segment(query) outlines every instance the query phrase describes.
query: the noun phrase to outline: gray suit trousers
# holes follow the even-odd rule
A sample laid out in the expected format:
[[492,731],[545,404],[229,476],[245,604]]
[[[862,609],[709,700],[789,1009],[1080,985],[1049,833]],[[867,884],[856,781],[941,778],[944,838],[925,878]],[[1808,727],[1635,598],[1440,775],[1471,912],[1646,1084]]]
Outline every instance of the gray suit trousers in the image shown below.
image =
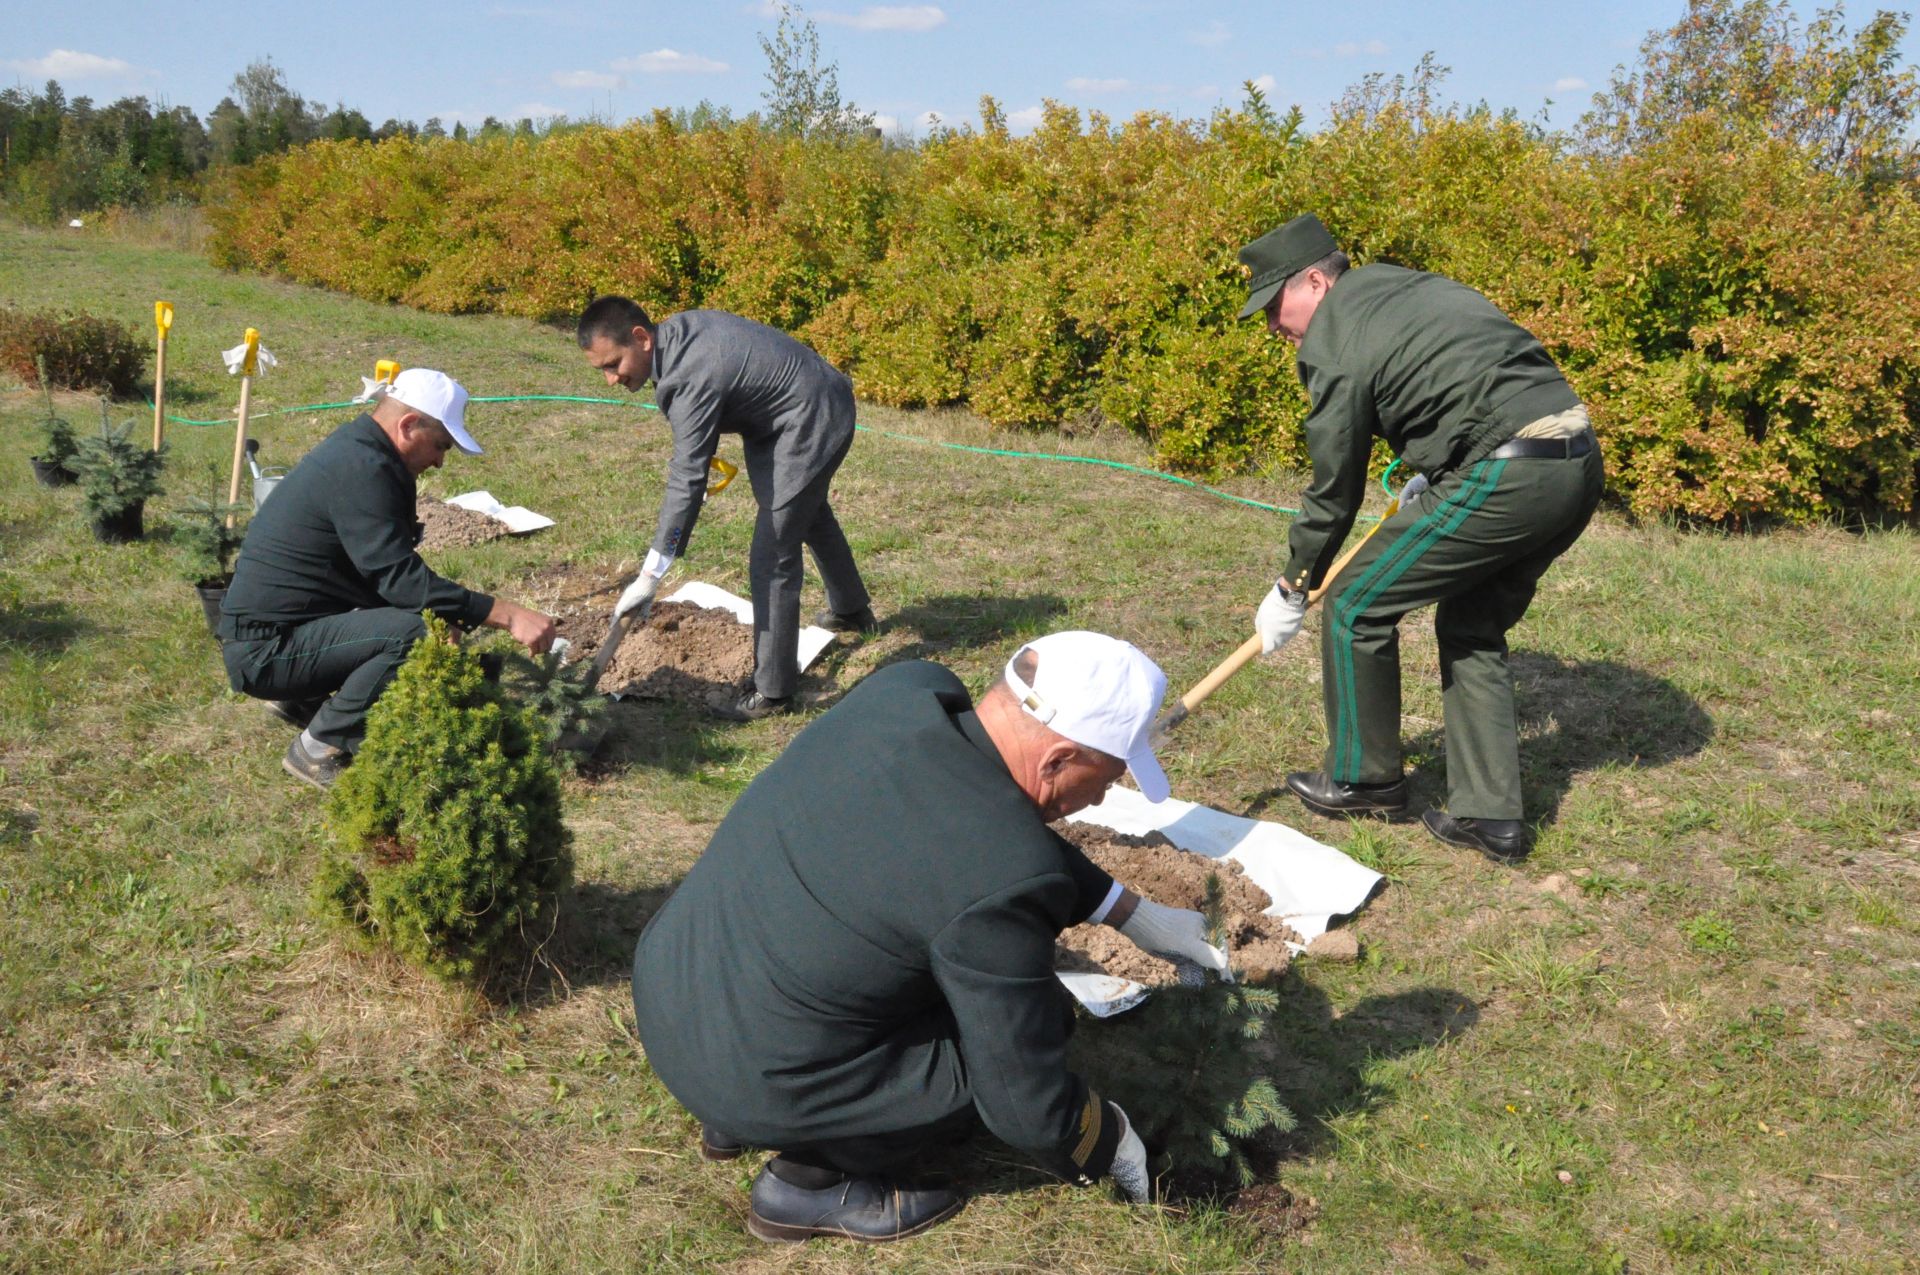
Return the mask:
[[755,686],[768,699],[783,699],[793,694],[798,677],[797,654],[803,572],[802,547],[811,551],[824,585],[828,607],[837,614],[854,614],[871,602],[848,543],[827,500],[830,482],[846,452],[844,446],[839,456],[792,500],[778,510],[759,505],[749,558],[755,646]]

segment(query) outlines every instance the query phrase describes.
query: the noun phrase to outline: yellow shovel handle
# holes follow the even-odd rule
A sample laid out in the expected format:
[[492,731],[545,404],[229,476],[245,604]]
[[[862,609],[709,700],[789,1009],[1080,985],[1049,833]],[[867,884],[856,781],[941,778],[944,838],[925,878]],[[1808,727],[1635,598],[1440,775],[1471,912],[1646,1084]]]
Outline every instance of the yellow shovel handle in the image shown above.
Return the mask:
[[240,370],[242,377],[251,377],[258,374],[258,350],[260,342],[260,334],[258,330],[251,327],[245,330],[244,340],[246,348]]
[[378,383],[384,383],[391,385],[401,370],[401,366],[396,360],[383,359],[376,362],[374,379]]
[[174,320],[174,308],[171,302],[157,299],[154,304],[155,321],[159,340],[165,342]]
[[718,475],[717,479],[710,478],[707,490],[709,495],[716,494],[724,490],[732,482],[739,472],[739,467],[717,456],[710,459],[709,465],[712,472]]

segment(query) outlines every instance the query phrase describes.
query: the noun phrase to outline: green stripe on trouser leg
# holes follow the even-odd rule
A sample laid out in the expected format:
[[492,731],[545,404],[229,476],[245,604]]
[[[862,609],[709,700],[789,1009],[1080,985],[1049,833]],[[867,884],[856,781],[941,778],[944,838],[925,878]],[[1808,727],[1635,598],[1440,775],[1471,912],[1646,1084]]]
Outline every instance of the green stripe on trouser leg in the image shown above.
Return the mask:
[[1598,451],[1573,460],[1485,460],[1443,479],[1409,508],[1398,512],[1355,557],[1329,599],[1323,636],[1323,687],[1329,730],[1326,772],[1340,783],[1387,783],[1401,776],[1398,622],[1407,612],[1436,602],[1446,723],[1450,810],[1459,817],[1522,818],[1511,673],[1507,667],[1505,633],[1523,617],[1541,573],[1583,530],[1599,495],[1601,468]]

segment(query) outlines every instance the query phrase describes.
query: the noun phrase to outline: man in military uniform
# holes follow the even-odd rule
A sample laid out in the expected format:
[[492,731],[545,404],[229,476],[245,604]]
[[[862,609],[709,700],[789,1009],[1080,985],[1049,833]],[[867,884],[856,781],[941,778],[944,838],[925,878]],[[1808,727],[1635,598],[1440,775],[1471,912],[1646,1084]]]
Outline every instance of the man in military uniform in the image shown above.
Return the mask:
[[1137,898],[1046,825],[1093,803],[1128,769],[1149,800],[1164,800],[1168,784],[1147,740],[1166,685],[1160,669],[1130,644],[1098,634],[1069,631],[1024,646],[976,707],[952,672],[929,662],[898,663],[872,675],[804,730],[737,800],[702,856],[644,932],[635,955],[633,989],[639,1034],[654,1072],[702,1124],[702,1155],[729,1159],[747,1145],[780,1149],[752,1185],[749,1229],[762,1239],[795,1241],[826,1234],[879,1242],[926,1230],[961,1207],[957,1191],[905,1185],[895,1176],[928,1148],[981,1124],[1055,1173],[1084,1185],[1109,1175],[1130,1199],[1146,1198],[1145,1150],[1120,1110],[1066,1068],[1072,1009],[1052,970],[1056,935],[1080,921],[1113,925],[1144,949],[1224,973],[1225,953],[1206,944],[1200,915]]
[[1399,737],[1398,620],[1410,610],[1435,603],[1447,742],[1448,808],[1423,813],[1434,836],[1505,862],[1527,852],[1507,632],[1520,621],[1546,568],[1582,533],[1602,492],[1602,460],[1583,405],[1539,342],[1474,290],[1436,275],[1377,263],[1355,269],[1316,216],[1304,213],[1245,247],[1238,255],[1251,271],[1251,295],[1241,318],[1264,312],[1270,329],[1292,343],[1312,407],[1304,427],[1314,475],[1290,534],[1288,567],[1256,613],[1264,651],[1276,650],[1299,632],[1309,593],[1325,577],[1361,505],[1373,439],[1379,436],[1418,474],[1402,504],[1345,566],[1323,606],[1323,693],[1330,738],[1323,771],[1290,773],[1286,782],[1309,808],[1322,815],[1399,813],[1407,805]]
[[657,404],[672,430],[673,452],[655,536],[640,573],[615,606],[618,615],[650,603],[674,560],[685,551],[706,491],[709,467],[722,432],[741,435],[750,483],[759,507],[749,555],[755,646],[754,688],[736,702],[711,706],[722,716],[744,721],[791,710],[796,680],[803,546],[811,550],[825,587],[828,609],[814,621],[837,632],[872,632],[877,624],[850,548],[828,502],[828,485],[854,439],[855,407],[850,380],[813,351],[785,333],[736,315],[710,310],[685,311],[654,325],[643,308],[623,296],[603,296],[591,302],[578,320],[577,343],[608,382],[636,392],[653,379]]
[[465,588],[436,574],[419,558],[416,479],[456,448],[476,456],[482,450],[463,425],[468,391],[441,372],[416,368],[402,372],[369,411],[335,430],[300,461],[261,506],[247,529],[217,628],[231,685],[236,691],[267,700],[274,713],[303,730],[290,744],[282,764],[291,775],[323,789],[329,787],[364,739],[366,713],[426,628],[420,612],[428,610],[456,625],[501,627],[536,654],[551,646],[555,625],[549,616]]

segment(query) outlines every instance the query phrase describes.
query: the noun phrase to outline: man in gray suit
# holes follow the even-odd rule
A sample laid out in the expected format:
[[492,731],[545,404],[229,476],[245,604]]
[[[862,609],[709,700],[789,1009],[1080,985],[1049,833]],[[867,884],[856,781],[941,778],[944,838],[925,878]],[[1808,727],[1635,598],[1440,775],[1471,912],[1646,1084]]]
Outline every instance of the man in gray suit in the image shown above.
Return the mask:
[[652,379],[658,406],[670,424],[674,445],[656,534],[639,575],[616,604],[617,615],[651,603],[670,564],[685,550],[706,491],[710,463],[721,433],[739,434],[758,511],[749,560],[755,636],[754,688],[736,702],[713,707],[720,716],[747,721],[792,709],[798,670],[797,654],[803,546],[812,552],[825,588],[829,610],[814,621],[837,632],[873,632],[877,626],[854,557],[828,502],[828,486],[854,438],[855,407],[850,380],[801,342],[773,328],[723,311],[690,310],[653,324],[644,309],[628,298],[609,295],[592,300],[577,322],[576,342],[608,382],[636,392]]

